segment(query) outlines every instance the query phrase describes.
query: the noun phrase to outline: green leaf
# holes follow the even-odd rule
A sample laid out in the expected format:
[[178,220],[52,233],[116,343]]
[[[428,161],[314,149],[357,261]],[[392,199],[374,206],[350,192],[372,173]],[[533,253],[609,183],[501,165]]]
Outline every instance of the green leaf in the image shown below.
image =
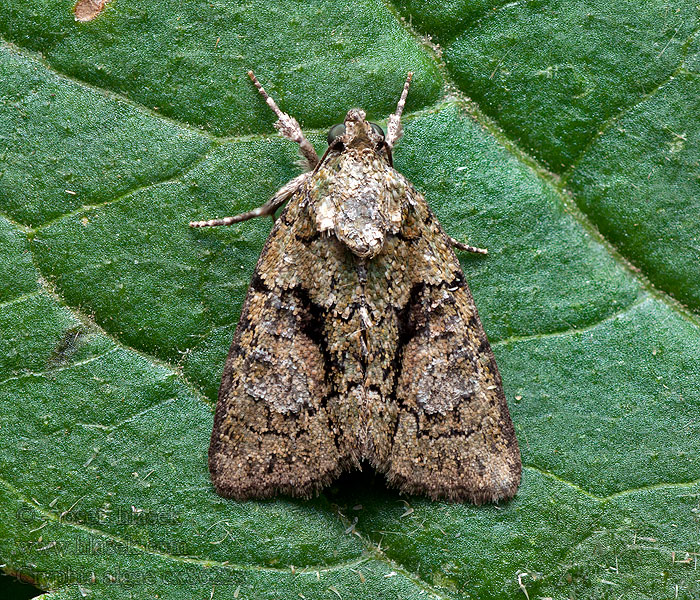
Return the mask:
[[[700,547],[700,290],[697,264],[700,257],[700,69],[697,4],[688,2],[416,2],[195,2],[113,0],[91,22],[76,22],[72,2],[0,0],[0,566],[36,584],[52,600],[80,598],[478,598],[697,598],[700,594],[696,568]],[[187,221],[233,214],[259,205],[297,173],[295,145],[275,135],[274,117],[244,75],[251,67],[284,110],[297,117],[321,152],[327,130],[352,106],[362,106],[374,120],[383,121],[394,109],[406,72],[415,72],[395,164],[424,193],[450,235],[490,249],[488,257],[463,256],[462,263],[500,366],[524,461],[523,483],[515,499],[497,506],[456,505],[399,495],[370,470],[344,476],[313,501],[234,502],[216,496],[208,479],[206,455],[220,373],[254,266],[271,225],[255,220],[222,230],[190,230]]]

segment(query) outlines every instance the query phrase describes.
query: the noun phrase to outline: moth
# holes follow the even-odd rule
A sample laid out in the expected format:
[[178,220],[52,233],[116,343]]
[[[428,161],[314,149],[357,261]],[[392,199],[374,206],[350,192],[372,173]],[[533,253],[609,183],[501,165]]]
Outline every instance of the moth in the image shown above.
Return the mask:
[[388,118],[386,134],[359,109],[348,110],[344,122],[329,129],[327,150],[320,159],[296,120],[280,110],[251,72],[247,73],[278,119],[275,125],[282,136],[298,143],[307,171],[288,182],[263,206],[238,216],[189,223],[193,228],[227,225],[274,213],[286,203],[271,232],[258,261],[224,367],[209,450],[209,469],[218,494],[242,500],[285,494],[305,498],[315,495],[341,473],[368,463],[403,493],[426,495],[431,498],[480,504],[513,497],[521,478],[520,454],[496,362],[453,247],[473,252],[487,253],[448,237],[416,187],[393,168],[392,151],[402,133],[401,118],[412,76],[408,75],[395,113]]

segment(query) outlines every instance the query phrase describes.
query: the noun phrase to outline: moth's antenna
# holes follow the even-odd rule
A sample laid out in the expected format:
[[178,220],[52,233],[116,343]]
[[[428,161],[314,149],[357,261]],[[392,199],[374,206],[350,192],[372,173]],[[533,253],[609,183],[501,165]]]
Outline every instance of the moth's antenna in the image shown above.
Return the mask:
[[405,104],[410,84],[412,79],[413,73],[409,72],[406,79],[401,96],[397,105],[395,113],[389,116],[387,126],[387,134],[385,138],[385,143],[389,148],[391,150],[395,144],[402,135],[401,117]]
[[268,105],[274,112],[278,116],[278,121],[274,124],[282,136],[299,144],[301,153],[304,160],[307,163],[309,170],[313,170],[319,162],[318,156],[314,148],[311,144],[305,137],[299,124],[295,118],[285,113],[278,107],[273,98],[269,96],[257,79],[251,69],[247,73],[259,92],[263,97]]

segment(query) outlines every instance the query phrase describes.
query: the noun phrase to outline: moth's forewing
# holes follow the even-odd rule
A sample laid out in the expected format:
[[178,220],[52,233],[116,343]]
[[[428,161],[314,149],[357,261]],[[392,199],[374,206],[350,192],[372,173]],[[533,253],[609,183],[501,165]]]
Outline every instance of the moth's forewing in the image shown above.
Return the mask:
[[271,497],[279,493],[308,498],[331,481],[346,467],[355,463],[344,436],[340,402],[328,377],[328,364],[321,334],[324,324],[318,307],[314,305],[305,289],[313,278],[318,257],[312,254],[304,240],[310,233],[308,220],[303,215],[304,191],[292,197],[273,229],[258,262],[224,368],[209,451],[209,464],[213,482],[219,494],[240,499]]

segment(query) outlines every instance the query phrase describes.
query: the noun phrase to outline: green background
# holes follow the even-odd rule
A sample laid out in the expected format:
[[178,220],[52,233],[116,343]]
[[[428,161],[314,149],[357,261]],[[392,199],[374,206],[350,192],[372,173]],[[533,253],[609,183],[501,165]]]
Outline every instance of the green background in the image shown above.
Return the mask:
[[[5,572],[35,583],[49,599],[370,598],[690,599],[700,597],[700,218],[700,46],[697,2],[418,0],[199,2],[113,0],[92,23],[75,22],[72,2],[0,0],[0,564]],[[236,502],[216,497],[207,478],[206,455],[218,380],[251,274],[271,224],[265,219],[216,230],[191,230],[187,221],[233,214],[258,206],[297,173],[295,145],[276,136],[273,116],[244,75],[250,67],[284,110],[297,117],[321,153],[326,131],[355,105],[381,123],[393,111],[408,70],[415,72],[405,116],[405,135],[395,151],[395,165],[423,192],[450,235],[489,249],[488,257],[464,255],[461,261],[497,358],[523,455],[523,482],[515,500],[495,506],[454,505],[398,495],[369,470],[344,476],[313,501]]]

